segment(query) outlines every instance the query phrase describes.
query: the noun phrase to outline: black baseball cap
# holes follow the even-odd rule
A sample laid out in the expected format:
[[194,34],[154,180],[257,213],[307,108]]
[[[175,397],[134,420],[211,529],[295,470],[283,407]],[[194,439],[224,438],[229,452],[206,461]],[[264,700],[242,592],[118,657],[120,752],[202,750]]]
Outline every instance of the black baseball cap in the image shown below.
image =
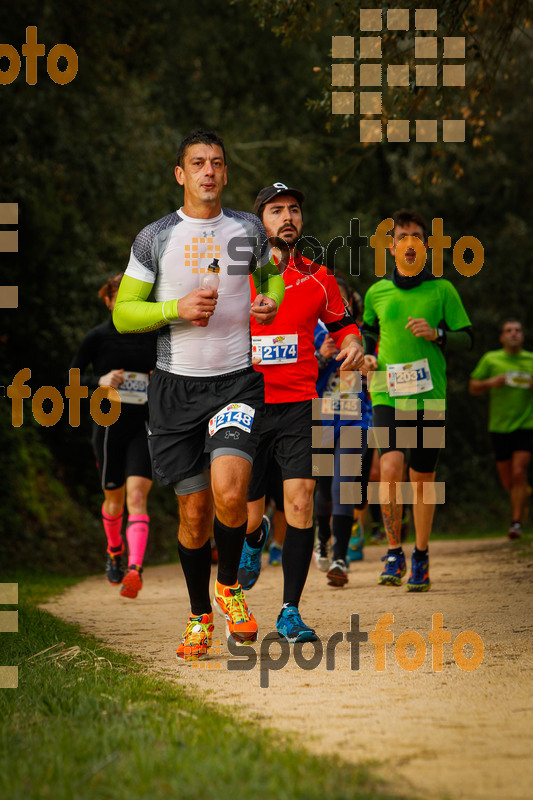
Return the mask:
[[281,182],[276,182],[260,190],[255,200],[253,212],[258,216],[263,206],[279,195],[292,195],[301,207],[305,199],[305,195],[300,191],[289,187],[285,184]]

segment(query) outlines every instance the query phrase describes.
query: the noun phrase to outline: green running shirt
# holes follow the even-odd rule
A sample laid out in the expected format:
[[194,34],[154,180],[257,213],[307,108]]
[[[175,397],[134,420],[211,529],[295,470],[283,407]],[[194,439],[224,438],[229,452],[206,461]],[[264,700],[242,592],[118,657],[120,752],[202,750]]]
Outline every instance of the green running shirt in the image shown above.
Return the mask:
[[[509,385],[505,384],[501,387],[489,389],[489,431],[497,433],[509,433],[519,429],[533,429],[533,391],[526,386],[527,382],[526,376],[533,377],[533,353],[523,350],[516,355],[508,354],[502,349],[488,352],[481,358],[470,377],[477,380],[484,380],[502,374],[506,374]],[[522,377],[514,375],[510,373],[522,373]]]
[[[470,321],[458,293],[447,279],[425,280],[417,286],[407,289],[398,288],[391,279],[382,279],[372,285],[365,296],[363,322],[371,327],[379,323],[378,372],[370,381],[370,392],[373,405],[385,405],[407,409],[423,409],[425,401],[432,400],[425,406],[437,410],[445,409],[446,389],[446,362],[440,345],[420,337],[415,337],[405,326],[410,318],[425,318],[429,325],[435,328],[439,326],[451,331],[456,331],[471,325]],[[427,358],[433,386],[432,390],[400,397],[391,397],[388,390],[386,373],[387,365],[412,363]]]

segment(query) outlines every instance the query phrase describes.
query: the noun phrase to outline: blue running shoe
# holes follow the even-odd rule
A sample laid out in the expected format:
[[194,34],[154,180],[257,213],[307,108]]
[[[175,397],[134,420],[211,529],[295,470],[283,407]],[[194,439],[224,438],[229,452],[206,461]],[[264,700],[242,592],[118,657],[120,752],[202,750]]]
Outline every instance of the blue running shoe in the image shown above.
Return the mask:
[[273,566],[277,566],[281,565],[282,561],[282,547],[277,544],[276,542],[272,542],[270,546],[269,553],[269,565]]
[[404,552],[402,550],[399,554],[389,553],[381,559],[385,562],[385,566],[378,580],[378,584],[400,586],[402,577],[406,574],[406,564]]
[[411,563],[411,572],[407,584],[407,592],[425,592],[430,589],[429,568],[429,555],[422,561],[416,561],[413,555]]
[[354,521],[351,532],[351,536],[346,556],[346,560],[348,563],[363,560],[364,556],[363,550],[364,542],[364,532],[358,519]]
[[260,547],[256,548],[250,547],[245,540],[242,551],[238,573],[238,582],[244,590],[249,590],[254,586],[258,579],[261,571],[262,561],[262,554],[269,536],[270,528],[270,519],[264,514],[262,523],[263,533],[263,538]]
[[317,641],[318,637],[316,632],[304,623],[296,606],[283,606],[276,623],[276,628],[280,637],[286,639],[289,643]]

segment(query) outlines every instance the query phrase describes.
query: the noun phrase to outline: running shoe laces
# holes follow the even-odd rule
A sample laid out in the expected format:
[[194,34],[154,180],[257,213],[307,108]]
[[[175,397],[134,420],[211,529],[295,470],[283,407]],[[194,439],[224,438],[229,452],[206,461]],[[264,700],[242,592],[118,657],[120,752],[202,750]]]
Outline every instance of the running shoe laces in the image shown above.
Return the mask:
[[229,588],[229,593],[231,596],[225,596],[225,604],[229,615],[233,623],[237,624],[241,622],[249,621],[250,615],[240,584],[237,588]]
[[249,572],[255,571],[257,563],[257,555],[258,551],[261,552],[262,548],[252,548],[245,542],[243,546],[242,556],[240,562],[239,569],[243,569]]
[[279,635],[285,638],[292,643],[299,641],[314,641],[318,638],[315,631],[304,623],[297,607],[288,605],[284,605],[277,620],[276,627]]
[[213,615],[213,613],[194,616],[189,617],[186,628],[183,635],[182,641],[177,650],[177,658],[185,660],[197,660],[205,657],[208,653],[211,645],[214,627],[213,622]]

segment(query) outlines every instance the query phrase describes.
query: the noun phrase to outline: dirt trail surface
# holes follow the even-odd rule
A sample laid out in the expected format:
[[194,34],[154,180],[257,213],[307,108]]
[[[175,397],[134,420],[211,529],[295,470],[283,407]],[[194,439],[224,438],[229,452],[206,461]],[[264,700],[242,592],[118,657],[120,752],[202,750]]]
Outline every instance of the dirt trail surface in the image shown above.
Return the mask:
[[[259,723],[296,734],[299,742],[316,753],[334,753],[352,762],[371,760],[380,762],[381,773],[405,796],[433,798],[504,798],[512,800],[532,798],[533,666],[532,640],[533,624],[532,559],[519,559],[507,541],[492,539],[433,543],[431,549],[432,591],[416,596],[402,588],[377,586],[384,548],[366,547],[364,561],[352,566],[349,583],[342,589],[327,587],[325,575],[312,565],[301,608],[303,619],[316,628],[325,649],[328,639],[337,631],[348,632],[351,614],[359,614],[361,631],[371,632],[384,614],[394,614],[394,643],[386,645],[386,670],[375,671],[376,648],[371,641],[361,643],[359,670],[351,669],[350,644],[344,639],[335,648],[335,670],[327,670],[325,657],[315,669],[306,671],[297,665],[292,651],[284,669],[269,669],[267,648],[273,661],[281,655],[279,642],[261,640],[273,629],[281,601],[282,568],[264,565],[259,582],[246,596],[259,625],[258,662],[252,670],[228,671],[228,663],[236,659],[227,649],[223,618],[215,613],[215,639],[223,643],[208,661],[193,665],[180,663],[174,658],[188,612],[187,592],[180,566],[174,565],[146,569],[144,589],[136,600],[126,600],[100,576],[87,579],[47,605],[46,609],[119,650],[146,658],[151,669],[174,680],[208,700],[233,707]],[[454,661],[453,642],[462,631],[473,631],[484,640],[484,658],[478,669],[463,672]],[[415,671],[407,671],[397,664],[395,648],[399,635],[407,631],[419,632],[428,647],[425,662]],[[444,644],[443,671],[434,671],[428,635],[434,614],[443,614],[444,629],[450,631],[453,644]],[[301,655],[310,659],[313,645],[306,644]],[[471,645],[465,645],[464,658],[476,655]],[[268,688],[260,688],[261,675],[270,682]],[[414,646],[407,646],[406,657],[414,654]]]

